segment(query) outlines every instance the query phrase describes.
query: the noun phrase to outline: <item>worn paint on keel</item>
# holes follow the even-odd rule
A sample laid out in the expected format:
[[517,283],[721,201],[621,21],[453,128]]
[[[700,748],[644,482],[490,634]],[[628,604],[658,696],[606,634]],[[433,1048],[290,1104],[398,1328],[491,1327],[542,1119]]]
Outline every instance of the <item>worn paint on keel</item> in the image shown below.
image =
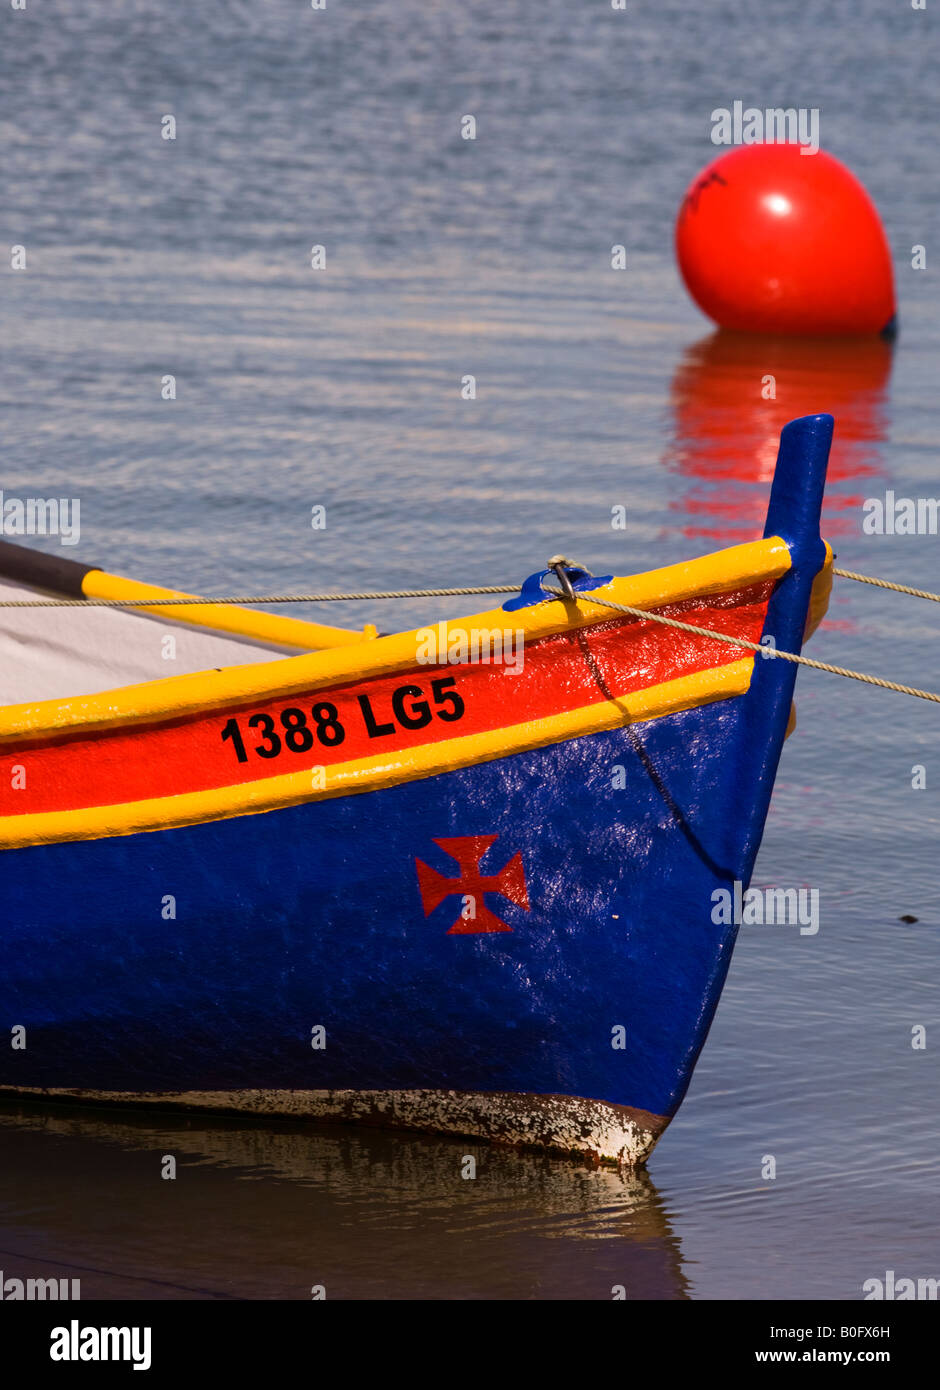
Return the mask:
[[343,1122],[476,1139],[503,1146],[541,1150],[589,1163],[634,1168],[644,1164],[668,1122],[668,1118],[603,1101],[560,1095],[526,1095],[510,1093],[478,1093],[423,1089],[382,1091],[250,1089],[225,1091],[148,1092],[144,1093],[57,1088],[39,1090],[0,1086],[0,1095],[90,1103],[128,1105],[206,1111],[284,1119]]

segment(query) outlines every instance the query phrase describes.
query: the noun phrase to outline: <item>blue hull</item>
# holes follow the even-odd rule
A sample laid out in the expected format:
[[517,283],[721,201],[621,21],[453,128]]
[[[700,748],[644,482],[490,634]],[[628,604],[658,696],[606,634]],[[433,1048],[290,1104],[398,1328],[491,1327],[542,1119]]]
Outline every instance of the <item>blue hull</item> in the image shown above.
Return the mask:
[[[578,1094],[670,1116],[682,1097],[728,965],[735,929],[710,923],[712,889],[749,878],[756,841],[728,835],[728,817],[741,826],[740,810],[727,799],[729,759],[741,736],[751,696],[379,792],[191,828],[14,851],[3,862],[7,970],[0,984],[0,1018],[27,1026],[28,1047],[6,1055],[4,1080],[37,1087],[70,1086],[124,1090],[268,1088],[440,1088]],[[467,834],[498,834],[481,867],[497,872],[517,851],[523,856],[530,910],[492,894],[485,902],[513,930],[470,935],[449,933],[461,898],[448,898],[425,919],[415,869],[416,858],[455,878],[456,867],[433,840]],[[326,1028],[326,1047],[311,1047],[313,1026]],[[612,1029],[626,1028],[625,1049],[612,1048]],[[165,896],[175,896],[176,919],[163,919]]]

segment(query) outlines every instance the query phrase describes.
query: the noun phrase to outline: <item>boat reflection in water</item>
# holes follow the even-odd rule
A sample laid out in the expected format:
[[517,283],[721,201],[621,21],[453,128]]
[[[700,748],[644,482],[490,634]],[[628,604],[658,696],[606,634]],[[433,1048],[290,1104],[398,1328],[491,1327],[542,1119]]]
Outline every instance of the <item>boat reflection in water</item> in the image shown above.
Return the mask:
[[672,425],[665,465],[692,480],[690,490],[670,505],[688,519],[677,528],[684,534],[729,544],[753,539],[760,535],[782,427],[790,419],[822,411],[834,415],[836,423],[823,508],[822,534],[832,540],[860,533],[862,502],[871,492],[881,472],[880,446],[887,431],[887,389],[892,363],[892,342],[877,336],[846,339],[786,338],[717,331],[686,348],[672,381]]
[[[327,1298],[544,1299],[611,1299],[619,1286],[627,1299],[674,1299],[688,1296],[679,1246],[650,1177],[577,1167],[553,1158],[464,1141],[427,1139],[356,1128],[294,1126],[164,1112],[3,1102],[0,1106],[0,1169],[17,1173],[16,1189],[0,1195],[0,1246],[5,1277],[80,1278],[82,1299],[310,1299],[317,1285]],[[176,1160],[176,1178],[165,1178],[168,1156]],[[476,1159],[476,1177],[467,1177],[470,1156]]]

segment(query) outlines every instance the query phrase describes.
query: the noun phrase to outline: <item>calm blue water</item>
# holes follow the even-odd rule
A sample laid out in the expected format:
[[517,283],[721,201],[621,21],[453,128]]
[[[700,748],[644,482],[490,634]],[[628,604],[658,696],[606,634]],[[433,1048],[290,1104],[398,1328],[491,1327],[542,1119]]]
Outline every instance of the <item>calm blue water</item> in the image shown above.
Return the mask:
[[[27,246],[27,272],[4,272],[0,309],[1,486],[9,493],[80,496],[83,538],[73,557],[203,593],[517,582],[559,549],[601,573],[649,568],[758,534],[780,424],[804,411],[832,409],[839,433],[825,518],[842,566],[938,589],[940,538],[861,535],[866,496],[940,496],[937,275],[910,270],[911,245],[931,242],[940,159],[924,120],[936,97],[936,15],[870,0],[796,6],[637,0],[622,14],[601,3],[398,0],[397,4],[329,2],[323,13],[283,0],[177,6],[54,1],[5,15],[0,63],[1,243]],[[686,1102],[639,1183],[490,1154],[473,1184],[458,1178],[462,1146],[362,1134],[318,1135],[196,1120],[0,1111],[0,1262],[8,1274],[82,1270],[84,1295],[307,1297],[314,1282],[340,1297],[602,1297],[622,1283],[632,1297],[858,1298],[868,1277],[940,1275],[940,992],[937,707],[804,670],[755,882],[819,888],[820,932],[744,927],[718,1016]],[[685,295],[671,257],[672,219],[690,177],[712,157],[709,112],[733,102],[819,107],[822,145],[854,168],[879,203],[895,258],[902,332],[894,354],[878,343],[833,350],[717,337]],[[936,609],[839,580],[828,622],[812,643],[816,657],[940,690]],[[318,611],[327,620],[401,627],[464,609],[435,602]],[[158,1183],[155,1165],[163,1152],[178,1152],[187,1182]],[[628,270],[609,269],[611,244],[626,245]],[[326,271],[308,268],[313,243],[327,246]],[[477,116],[477,141],[459,139],[463,114]],[[759,396],[764,373],[777,375],[777,401]],[[327,506],[326,530],[309,529],[314,503]],[[613,505],[627,506],[627,530],[610,529]],[[177,117],[176,141],[159,138],[164,114]],[[460,399],[464,374],[477,377],[477,400]],[[166,373],[177,377],[177,400],[160,399]],[[926,766],[927,789],[911,789],[913,765]],[[776,1158],[776,1180],[760,1177],[765,1154]],[[926,1050],[911,1049],[914,1026],[926,1027]]]

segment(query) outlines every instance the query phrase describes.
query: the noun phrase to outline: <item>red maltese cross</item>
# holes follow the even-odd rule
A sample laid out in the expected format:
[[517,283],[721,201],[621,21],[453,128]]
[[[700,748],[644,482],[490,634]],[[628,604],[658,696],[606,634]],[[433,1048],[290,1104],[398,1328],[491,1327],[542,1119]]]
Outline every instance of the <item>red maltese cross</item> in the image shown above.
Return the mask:
[[462,934],[512,931],[510,927],[485,905],[484,895],[497,893],[528,912],[529,908],[522,857],[518,852],[496,875],[484,876],[480,869],[480,861],[499,837],[495,834],[434,839],[434,843],[456,861],[460,871],[458,878],[447,878],[420,860],[415,861],[424,913],[426,917],[446,898],[460,894],[464,900],[461,913],[447,934]]

